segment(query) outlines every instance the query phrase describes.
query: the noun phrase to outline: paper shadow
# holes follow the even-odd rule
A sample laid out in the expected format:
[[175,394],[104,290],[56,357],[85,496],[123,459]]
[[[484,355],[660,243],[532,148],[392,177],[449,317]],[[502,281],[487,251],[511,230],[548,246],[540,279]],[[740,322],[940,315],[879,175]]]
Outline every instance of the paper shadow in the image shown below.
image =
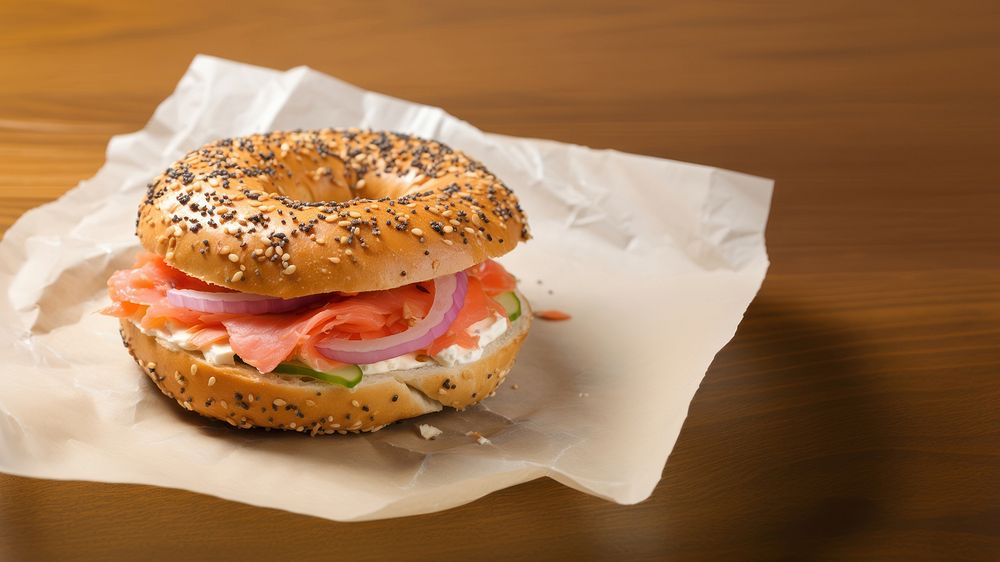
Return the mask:
[[877,453],[887,448],[886,411],[874,378],[882,371],[874,354],[864,353],[870,343],[851,326],[778,299],[763,297],[753,303],[736,337],[717,357],[691,407],[689,417],[657,491],[668,496],[664,508],[676,526],[668,532],[674,539],[664,547],[679,553],[732,552],[769,543],[766,558],[804,560],[836,555],[832,547],[869,527],[880,514],[876,499],[892,484],[891,466]]

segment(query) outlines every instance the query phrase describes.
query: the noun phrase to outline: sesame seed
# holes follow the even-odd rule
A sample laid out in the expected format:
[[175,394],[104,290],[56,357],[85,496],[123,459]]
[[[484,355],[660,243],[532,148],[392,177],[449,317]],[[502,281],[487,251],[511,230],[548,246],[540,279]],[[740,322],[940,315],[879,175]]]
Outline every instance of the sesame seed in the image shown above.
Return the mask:
[[233,274],[231,281],[234,282],[238,282],[242,280],[244,275],[243,271],[238,271]]
[[349,256],[352,255],[353,255],[353,250],[349,249],[345,249],[344,253]]
[[331,257],[327,259],[334,264],[339,264],[341,261],[339,257]]
[[223,409],[228,409],[228,405],[227,401],[223,400],[221,400],[220,403]]
[[351,224],[351,222],[347,220],[343,220],[338,222],[338,226],[345,227],[350,226]]
[[464,229],[467,233],[472,234],[474,234],[476,231],[470,227],[464,227]]
[[290,265],[285,268],[281,271],[285,275],[290,275],[294,274],[296,270],[296,266],[294,265]]
[[273,400],[272,404],[276,407],[281,407],[286,405],[287,403],[286,401],[280,398],[277,398]]
[[351,404],[355,407],[360,407],[360,403],[356,400],[352,400]]
[[238,255],[234,253],[230,253],[228,256],[229,261],[234,262],[234,263],[239,261],[239,257]]
[[284,253],[281,257],[282,260],[285,261],[289,261],[291,257],[289,253]]
[[359,218],[361,217],[361,213],[357,211],[350,211],[349,214],[352,218]]
[[214,385],[216,382],[216,378],[213,376],[211,376],[208,381],[207,385],[210,387]]
[[413,228],[412,230],[411,228],[411,233],[419,237],[419,236],[423,236],[424,233],[422,229],[418,228]]
[[305,404],[308,406],[314,406],[316,405],[314,401],[307,399],[306,401],[305,399]]
[[157,364],[154,362],[148,362],[146,365],[147,369],[152,370],[156,368]]
[[446,233],[450,233],[454,231],[454,228],[450,225],[446,225],[443,227],[443,231]]
[[169,260],[173,260],[175,255],[173,251],[167,251],[165,255],[165,259],[169,261]]

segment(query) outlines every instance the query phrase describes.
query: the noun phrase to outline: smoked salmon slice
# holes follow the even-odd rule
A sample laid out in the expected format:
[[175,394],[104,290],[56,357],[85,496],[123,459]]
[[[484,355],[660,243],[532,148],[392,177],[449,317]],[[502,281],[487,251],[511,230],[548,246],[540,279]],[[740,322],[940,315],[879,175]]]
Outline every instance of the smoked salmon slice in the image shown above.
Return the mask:
[[[258,315],[205,313],[174,306],[167,302],[166,293],[172,288],[206,291],[229,291],[224,288],[205,283],[167,265],[159,255],[141,252],[132,268],[115,272],[107,282],[112,304],[102,312],[121,318],[127,318],[147,329],[185,329],[193,333],[191,343],[201,350],[227,342],[242,360],[264,372],[273,371],[279,363],[297,357],[316,369],[335,368],[342,364],[324,357],[316,348],[317,343],[327,338],[362,339],[380,338],[404,331],[413,323],[426,315],[433,301],[434,284],[430,282],[415,283],[392,289],[347,295],[332,293],[327,303],[291,313]],[[516,288],[516,279],[494,261],[488,260],[469,269],[469,286],[462,309],[449,330],[434,342],[427,351],[430,355],[452,345],[471,348],[478,346],[478,337],[465,332],[472,325],[495,314],[505,314],[502,306],[491,297]]]

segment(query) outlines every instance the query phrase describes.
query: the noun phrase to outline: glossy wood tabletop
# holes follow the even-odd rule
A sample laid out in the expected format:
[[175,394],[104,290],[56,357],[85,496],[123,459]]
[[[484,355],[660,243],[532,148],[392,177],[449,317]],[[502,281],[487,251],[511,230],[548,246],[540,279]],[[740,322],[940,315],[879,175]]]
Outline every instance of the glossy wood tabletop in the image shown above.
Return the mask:
[[45,481],[0,475],[0,560],[498,559],[897,559],[920,560],[1000,559],[1000,109],[1000,19],[996,2],[668,2],[637,5],[608,2],[554,4],[539,0],[488,8],[445,1],[393,6],[373,3],[225,2],[3,2],[0,17],[0,223],[6,229],[25,210],[52,200],[99,169],[109,137],[140,128],[199,51],[281,69],[306,64],[366,88],[441,107],[487,131],[557,140],[720,166],[777,179],[767,239],[773,267],[733,341],[718,355],[692,404],[689,417],[654,495],[637,506],[618,506],[540,479],[450,511],[398,520],[344,524],[153,487]]

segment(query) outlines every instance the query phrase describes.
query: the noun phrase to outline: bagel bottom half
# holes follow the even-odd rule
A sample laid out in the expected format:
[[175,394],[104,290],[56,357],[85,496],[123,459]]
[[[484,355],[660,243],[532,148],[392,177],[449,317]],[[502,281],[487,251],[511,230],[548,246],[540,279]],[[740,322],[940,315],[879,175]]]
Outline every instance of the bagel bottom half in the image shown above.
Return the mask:
[[353,389],[304,377],[271,373],[263,374],[248,365],[223,366],[207,363],[199,354],[163,347],[156,338],[143,334],[130,320],[121,320],[121,334],[124,343],[141,368],[165,395],[176,400],[184,408],[241,428],[264,427],[318,434],[374,431],[396,421],[442,410],[444,406],[463,409],[491,395],[509,373],[530,325],[530,313],[524,312],[502,336],[485,347],[481,360],[463,365],[443,366],[429,361],[429,366],[365,376]]

